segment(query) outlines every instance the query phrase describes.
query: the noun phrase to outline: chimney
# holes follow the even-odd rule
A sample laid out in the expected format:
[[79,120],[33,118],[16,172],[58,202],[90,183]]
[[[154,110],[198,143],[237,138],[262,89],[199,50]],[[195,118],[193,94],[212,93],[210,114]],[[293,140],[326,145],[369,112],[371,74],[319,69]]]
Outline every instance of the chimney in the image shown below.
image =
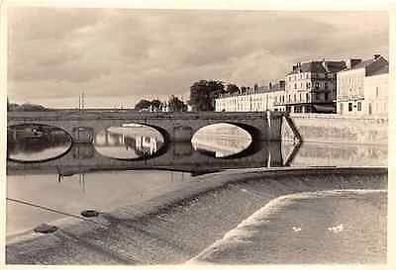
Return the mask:
[[281,89],[285,89],[285,81],[284,80],[280,80],[279,83],[279,88]]
[[352,59],[347,59],[346,61],[346,65],[348,69],[350,69],[354,67],[354,66],[358,64],[363,60],[361,59],[354,59],[350,58]]
[[272,88],[272,84],[273,83],[269,82],[269,90],[273,89]]
[[382,56],[379,54],[374,54],[374,59],[376,60],[380,57]]

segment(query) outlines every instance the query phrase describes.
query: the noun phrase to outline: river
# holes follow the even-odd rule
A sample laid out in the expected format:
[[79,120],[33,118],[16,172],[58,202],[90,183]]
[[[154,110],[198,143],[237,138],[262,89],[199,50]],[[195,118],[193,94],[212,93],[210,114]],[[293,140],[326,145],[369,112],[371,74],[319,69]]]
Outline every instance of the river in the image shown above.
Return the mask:
[[[31,234],[32,229],[43,223],[54,223],[68,216],[79,216],[82,211],[92,209],[104,213],[114,213],[128,206],[145,206],[161,199],[169,200],[169,194],[178,194],[186,188],[191,194],[198,183],[216,183],[215,179],[230,179],[251,172],[281,169],[328,167],[387,167],[387,147],[368,145],[343,145],[308,143],[300,145],[290,142],[265,144],[253,150],[251,138],[244,131],[237,128],[223,125],[206,130],[194,137],[191,143],[163,150],[166,143],[158,132],[139,126],[114,127],[98,134],[94,141],[94,153],[85,158],[94,162],[98,155],[114,160],[130,162],[130,169],[79,172],[61,175],[48,169],[26,170],[45,163],[57,162],[57,170],[62,170],[73,155],[75,147],[67,138],[57,135],[57,139],[17,138],[25,131],[19,131],[8,147],[8,156],[16,166],[8,168],[7,189],[7,239],[9,244],[17,242],[21,235]],[[343,176],[339,178],[323,174],[319,179],[308,175],[282,181],[263,181],[258,175],[258,182],[234,184],[224,189],[214,190],[194,199],[198,201],[180,206],[181,210],[165,212],[163,225],[153,222],[141,223],[146,233],[136,237],[142,241],[153,241],[146,237],[149,231],[168,241],[194,245],[179,251],[154,243],[153,250],[143,244],[144,248],[130,250],[136,253],[134,259],[141,263],[279,263],[327,263],[384,262],[386,258],[386,176],[372,178],[368,177]],[[286,196],[280,205],[268,212],[268,205],[281,196]],[[11,263],[22,262],[24,257],[11,256],[7,258]],[[132,164],[142,161],[153,161],[148,168]],[[174,165],[174,170],[162,169],[167,162]],[[321,248],[327,255],[320,257],[317,251]],[[88,262],[104,263],[99,257]],[[29,263],[43,263],[42,257]],[[183,165],[184,171],[177,170],[178,163]],[[200,240],[197,234],[208,234]],[[120,228],[120,235],[129,231]],[[85,164],[83,159],[78,159],[78,164]],[[369,212],[370,219],[363,218]],[[355,209],[360,209],[360,216]],[[170,230],[171,223],[175,228]]]

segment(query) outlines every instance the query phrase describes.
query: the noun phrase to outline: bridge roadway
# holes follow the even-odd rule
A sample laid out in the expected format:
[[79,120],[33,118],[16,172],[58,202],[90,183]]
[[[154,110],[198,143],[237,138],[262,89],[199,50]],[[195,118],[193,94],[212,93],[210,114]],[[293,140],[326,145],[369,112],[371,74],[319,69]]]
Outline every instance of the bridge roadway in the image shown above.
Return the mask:
[[42,162],[24,163],[7,160],[7,175],[26,174],[50,174],[52,173],[66,176],[68,175],[86,173],[91,171],[114,170],[152,169],[182,171],[200,174],[227,169],[238,168],[271,167],[289,166],[290,160],[294,155],[290,153],[290,157],[283,157],[280,141],[269,142],[261,141],[248,151],[229,158],[215,158],[214,155],[210,155],[193,150],[191,143],[187,142],[170,143],[162,148],[158,155],[150,158],[137,160],[124,160],[116,159],[104,156],[97,152],[92,144],[74,144],[66,154],[58,158]]
[[254,141],[266,140],[269,141],[280,141],[282,137],[281,133],[282,129],[282,122],[285,114],[281,112],[254,112],[250,113],[230,112],[207,112],[167,113],[161,112],[157,113],[143,112],[138,112],[131,110],[87,110],[83,111],[75,110],[53,110],[41,112],[8,112],[8,126],[32,123],[58,127],[66,131],[72,138],[74,142],[92,142],[96,134],[110,127],[119,126],[128,123],[133,123],[145,125],[152,127],[159,131],[163,136],[166,143],[172,141],[190,141],[195,133],[201,128],[212,124],[221,123],[228,123],[233,124],[242,128],[249,132]]

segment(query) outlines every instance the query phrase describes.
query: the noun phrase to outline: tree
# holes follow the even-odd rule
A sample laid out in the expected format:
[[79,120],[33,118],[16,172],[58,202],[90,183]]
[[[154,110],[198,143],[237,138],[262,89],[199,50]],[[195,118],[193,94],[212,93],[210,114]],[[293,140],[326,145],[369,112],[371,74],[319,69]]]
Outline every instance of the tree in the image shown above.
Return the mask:
[[226,92],[231,94],[239,92],[239,87],[237,85],[233,84],[228,84],[226,87]]
[[224,86],[222,81],[213,80],[209,81],[205,80],[201,80],[194,83],[190,88],[190,104],[194,110],[199,111],[213,111],[215,108],[215,99],[219,97],[220,94],[224,93]]
[[187,105],[181,100],[177,97],[173,95],[170,98],[168,104],[170,113],[171,112],[182,112],[187,111]]
[[49,110],[45,107],[41,105],[26,103],[25,103],[21,105],[17,105],[17,108],[16,106],[15,110],[20,111],[45,111]]
[[157,99],[155,99],[151,101],[151,103],[152,109],[156,110],[160,110],[161,109],[163,105],[161,101]]
[[144,99],[141,99],[135,106],[135,108],[136,110],[149,109],[149,108],[152,104],[152,102],[148,100]]

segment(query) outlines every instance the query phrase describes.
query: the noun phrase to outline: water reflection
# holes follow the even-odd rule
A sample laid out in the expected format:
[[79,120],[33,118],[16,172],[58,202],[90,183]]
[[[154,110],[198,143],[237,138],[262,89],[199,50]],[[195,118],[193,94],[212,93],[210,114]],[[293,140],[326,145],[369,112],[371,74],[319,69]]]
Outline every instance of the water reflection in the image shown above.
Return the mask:
[[152,156],[159,151],[164,144],[164,138],[158,131],[153,128],[147,126],[135,124],[128,124],[121,127],[110,127],[96,134],[94,141],[95,149],[101,154],[108,157],[119,159],[133,159],[144,158]]
[[72,141],[69,135],[64,131],[56,127],[41,125],[28,124],[24,125],[20,125],[7,128],[7,157],[13,161],[28,162],[43,161],[56,158],[66,153],[70,148],[72,144]]
[[297,149],[295,144],[285,141],[287,142],[282,142],[282,155],[289,156],[293,160],[286,165],[303,167],[316,166],[387,166],[388,154],[388,150],[386,145],[373,145],[351,144],[343,144],[317,143],[304,142]]
[[[112,171],[108,172],[103,172],[73,175],[68,177],[64,177],[59,183],[57,174],[19,175],[7,176],[7,197],[12,198],[19,199],[79,216],[82,210],[89,209],[94,209],[102,211],[109,211],[115,208],[130,204],[135,204],[147,201],[163,193],[170,192],[177,189],[179,184],[192,180],[190,173],[162,171]],[[28,230],[42,223],[64,218],[64,216],[52,212],[44,211],[40,209],[16,203],[11,201],[7,201],[7,236]]]
[[229,157],[236,155],[244,151],[250,146],[252,142],[252,138],[250,134],[242,128],[229,124],[223,123],[225,124],[216,124],[205,127],[196,132],[191,140],[194,150],[196,150],[209,155],[220,158]]

